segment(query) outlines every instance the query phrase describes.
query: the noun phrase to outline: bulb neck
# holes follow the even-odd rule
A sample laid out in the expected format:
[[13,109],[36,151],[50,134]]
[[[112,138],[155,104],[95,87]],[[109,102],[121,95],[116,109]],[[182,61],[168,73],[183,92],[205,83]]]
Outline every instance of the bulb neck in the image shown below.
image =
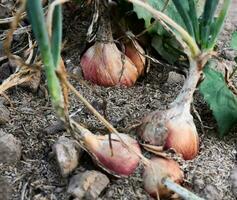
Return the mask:
[[196,87],[198,83],[201,76],[202,70],[200,70],[199,64],[198,62],[194,60],[190,60],[190,67],[188,75],[179,94],[174,101],[170,104],[170,108],[177,107],[183,107],[184,109],[189,111],[190,110],[190,106],[193,99],[193,95],[196,89]]
[[96,36],[96,41],[105,43],[109,43],[113,42],[113,38],[111,25],[109,12],[108,10],[109,8],[102,2],[100,2],[99,5],[99,24],[98,30]]

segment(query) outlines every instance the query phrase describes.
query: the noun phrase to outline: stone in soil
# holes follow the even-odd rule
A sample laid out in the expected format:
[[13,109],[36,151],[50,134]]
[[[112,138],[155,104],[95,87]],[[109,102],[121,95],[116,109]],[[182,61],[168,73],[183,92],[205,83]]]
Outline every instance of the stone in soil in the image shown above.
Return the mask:
[[38,89],[40,84],[41,78],[41,71],[39,70],[37,71],[36,71],[30,80],[26,82],[21,84],[20,86],[27,89],[28,90],[34,93],[37,92]]
[[221,194],[220,193],[216,187],[216,186],[210,184],[206,185],[206,186],[203,191],[204,195],[204,198],[207,200],[221,200],[222,198]]
[[54,122],[50,125],[44,129],[44,132],[49,135],[57,133],[64,131],[65,131],[65,128],[64,123],[60,120],[58,120]]
[[38,194],[34,196],[33,199],[34,200],[50,200],[48,198],[40,194]]
[[237,166],[232,170],[230,178],[231,180],[232,186],[232,190],[235,196],[237,197]]
[[237,55],[237,51],[236,51],[232,49],[227,48],[223,50],[223,54],[224,58],[229,59],[227,60],[233,61]]
[[204,180],[199,178],[195,176],[194,175],[193,182],[194,191],[198,193],[202,193],[200,192],[205,188],[205,184]]
[[10,113],[6,106],[4,106],[0,101],[0,125],[3,125],[10,121]]
[[184,77],[184,76],[175,72],[172,71],[170,72],[169,73],[167,81],[168,84],[181,83],[183,82],[185,78]]
[[12,189],[8,182],[9,181],[6,181],[4,177],[0,177],[0,200],[10,200],[11,198],[11,191]]
[[57,163],[58,163],[62,176],[66,177],[67,176],[78,166],[81,150],[79,145],[76,140],[72,140],[67,138],[63,136],[61,136],[58,140],[53,146],[53,151],[56,156]]
[[106,175],[105,175],[100,172],[92,170],[93,171],[88,171],[80,173],[72,177],[70,181],[68,189],[68,193],[74,197],[74,198],[79,199],[93,200],[98,199],[98,198],[102,191],[106,188],[110,181],[109,180]]
[[2,131],[0,131],[0,165],[1,163],[5,164],[10,165],[17,163],[18,160],[19,162],[21,155],[21,142],[15,138],[12,134],[7,134]]

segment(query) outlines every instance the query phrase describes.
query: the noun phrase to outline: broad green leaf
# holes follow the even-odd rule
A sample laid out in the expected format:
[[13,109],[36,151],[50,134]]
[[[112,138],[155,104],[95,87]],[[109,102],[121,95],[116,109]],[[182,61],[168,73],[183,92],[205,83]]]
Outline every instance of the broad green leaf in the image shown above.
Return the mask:
[[232,36],[230,44],[231,44],[231,48],[235,50],[237,50],[237,31],[233,33]]
[[[152,45],[155,50],[166,60],[167,60],[168,63],[173,64],[176,62],[182,53],[182,52],[177,49],[182,49],[180,48],[182,47],[178,48],[177,44],[170,44],[169,46],[169,42],[174,42],[178,43],[172,38],[169,38],[161,37],[157,35],[152,38]],[[174,46],[177,46],[177,48],[174,48]]]
[[[139,19],[144,19],[146,29],[147,28],[149,28],[149,33],[153,35],[154,39],[152,42],[152,45],[160,55],[170,63],[173,64],[178,58],[177,51],[175,51],[176,47],[172,47],[171,45],[165,43],[168,41],[169,44],[174,43],[175,39],[174,37],[170,37],[169,33],[159,24],[159,22],[156,23],[150,28],[151,25],[154,20],[153,15],[142,7],[135,5],[133,5],[133,9],[137,15]],[[147,4],[148,3],[156,9],[163,12],[179,24],[185,27],[184,23],[181,17],[178,13],[172,1],[170,0],[169,1],[167,5],[167,0],[147,0]],[[188,6],[188,2],[184,3],[187,8]],[[166,38],[170,38],[167,41]],[[175,54],[172,53],[175,52]]]
[[[133,5],[133,9],[134,11],[137,15],[139,19],[144,19],[146,29],[147,27],[148,29],[150,34],[154,37],[155,37],[155,42],[152,43],[152,45],[157,51],[159,53],[170,63],[173,63],[178,60],[173,59],[179,57],[177,55],[179,52],[175,46],[170,45],[176,43],[176,38],[170,36],[170,34],[161,26],[159,22],[158,22],[154,24],[153,25],[151,29],[151,25],[154,20],[153,15],[142,7],[135,5]],[[185,23],[184,22],[182,18],[178,12],[172,0],[168,0],[168,6],[167,4],[166,6],[167,0],[147,0],[146,2],[151,5],[151,6],[157,10],[161,11],[164,13],[185,29],[186,29]],[[200,16],[200,13],[203,7],[203,0],[191,0],[195,2],[196,8],[197,16]],[[182,8],[185,10],[189,10],[189,2],[186,0],[182,2]],[[157,41],[157,37],[160,37],[157,47],[155,45]],[[166,40],[166,38],[170,38],[170,41]],[[181,48],[177,48],[181,50],[183,49]],[[175,51],[175,55],[171,55],[174,53]],[[198,32],[196,29],[194,30]],[[161,47],[163,49],[159,49]],[[191,8],[194,9],[194,7]],[[163,48],[165,46],[167,47]],[[190,12],[192,11],[187,11]]]
[[[180,25],[181,25],[185,28],[184,22],[178,13],[172,1],[169,1],[167,6],[166,7],[167,0],[147,0],[146,2],[152,6],[154,8],[159,11],[165,10],[163,12]],[[144,19],[146,28],[150,27],[152,22],[154,19],[153,15],[149,12],[140,6],[135,5],[134,4],[133,9],[136,13],[138,17]],[[157,33],[160,35],[162,35],[166,33],[162,27],[161,27],[158,22],[150,31],[152,33]],[[184,4],[187,5],[189,4],[185,1]]]
[[237,124],[237,98],[228,87],[222,74],[213,69],[213,66],[217,65],[216,64],[216,62],[212,60],[210,61],[209,61],[204,70],[205,76],[205,77],[204,81],[200,84],[200,91],[204,97],[205,101],[209,104],[209,106],[212,111],[215,118],[217,122],[220,136],[223,136],[227,134],[233,126]]

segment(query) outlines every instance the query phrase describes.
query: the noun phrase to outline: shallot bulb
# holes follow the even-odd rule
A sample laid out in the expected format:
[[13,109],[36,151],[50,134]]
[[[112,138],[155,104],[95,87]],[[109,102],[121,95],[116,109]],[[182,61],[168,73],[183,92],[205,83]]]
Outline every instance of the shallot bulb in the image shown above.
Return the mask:
[[120,133],[119,135],[123,141],[131,147],[134,151],[129,151],[120,140],[116,134],[111,134],[112,150],[113,154],[112,156],[109,141],[109,135],[100,135],[98,136],[88,132],[83,136],[83,141],[84,145],[87,150],[93,157],[97,164],[110,173],[121,176],[128,176],[132,174],[138,166],[140,159],[138,155],[142,153],[138,142],[134,139],[125,134]]
[[136,40],[134,40],[125,44],[125,54],[128,58],[132,59],[131,60],[135,65],[137,69],[139,75],[143,75],[144,74],[145,64],[146,59],[144,55],[145,53],[145,51],[144,50]]
[[[99,27],[98,31],[96,35],[96,40],[95,44],[90,47],[83,55],[81,58],[81,65],[84,76],[85,79],[90,81],[98,85],[105,86],[112,86],[119,85],[128,87],[133,85],[136,81],[139,75],[143,71],[139,65],[139,72],[135,63],[132,62],[130,58],[120,51],[115,44],[112,34],[111,26],[108,14],[108,9],[100,2],[101,17],[100,15]],[[129,50],[129,54],[131,54]]]
[[81,64],[84,76],[85,79],[90,81],[98,85],[105,86],[113,86],[117,85],[128,86],[132,86],[136,81],[138,77],[138,71],[136,67],[133,63],[127,56],[122,54],[117,47],[113,42],[108,43],[104,42],[97,42],[85,52],[81,59]]
[[184,176],[182,171],[180,168],[178,163],[173,160],[159,157],[155,157],[150,160],[150,165],[146,166],[144,170],[143,176],[144,184],[144,189],[153,197],[157,197],[158,194],[160,198],[167,198],[171,196],[173,192],[167,188],[162,184],[162,179],[165,178],[169,178],[173,181],[178,184],[180,184],[183,182],[183,178]]
[[173,103],[171,103],[168,109],[162,111],[158,110],[153,112],[143,119],[143,123],[140,127],[139,132],[142,139],[150,144],[161,146],[165,149],[174,149],[178,153],[182,155],[185,160],[189,160],[195,158],[198,153],[199,149],[199,139],[195,124],[194,124],[192,115],[190,113],[190,105],[192,101],[192,97],[194,92],[201,73],[197,68],[195,64],[194,66],[191,66],[189,75],[185,82],[183,87],[180,93]]

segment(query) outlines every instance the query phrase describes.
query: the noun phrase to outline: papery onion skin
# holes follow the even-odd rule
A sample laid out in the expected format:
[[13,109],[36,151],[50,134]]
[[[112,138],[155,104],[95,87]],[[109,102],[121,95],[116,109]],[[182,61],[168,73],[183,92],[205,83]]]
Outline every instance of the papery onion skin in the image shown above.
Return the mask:
[[[139,164],[140,160],[139,156],[133,152],[130,152],[120,141],[117,135],[115,134],[111,134],[113,151],[113,155],[111,155],[111,150],[109,144],[109,139],[108,135],[102,136],[96,136],[91,134],[84,137],[84,142],[87,149],[92,153],[96,160],[104,169],[117,175],[122,176],[128,176],[132,174],[135,170]],[[133,148],[135,152],[141,154],[141,150],[139,145],[137,141],[134,139],[125,134],[119,133],[120,137]]]
[[178,184],[181,184],[183,181],[184,175],[177,162],[173,160],[159,157],[155,157],[151,159],[151,165],[145,167],[143,175],[144,185],[144,189],[153,197],[157,197],[158,192],[159,193],[159,197],[162,198],[167,198],[171,196],[173,192],[166,188],[161,182],[162,179],[168,177],[172,180]]
[[136,67],[129,58],[121,53],[113,42],[110,43],[96,42],[93,46],[88,49],[81,58],[81,64],[84,76],[85,79],[90,81],[98,85],[105,86],[105,87],[118,85],[130,87],[130,86],[134,85],[138,77],[138,72]]
[[172,148],[178,153],[182,155],[184,160],[190,160],[194,159],[197,155],[199,150],[199,139],[198,134],[193,122],[188,121],[182,122],[184,121],[178,121],[182,119],[178,119],[175,121],[171,121],[167,123],[168,131],[168,135],[166,141],[164,145],[164,149],[168,149]]
[[168,149],[174,149],[176,153],[181,154],[184,160],[189,160],[193,159],[197,156],[199,149],[199,139],[198,134],[196,128],[194,124],[192,115],[187,111],[181,112],[177,112],[177,109],[171,108],[173,109],[162,111],[156,111],[145,117],[141,126],[139,130],[140,136],[144,141],[157,146],[163,146],[165,150]]
[[133,40],[125,44],[125,55],[131,59],[131,60],[135,65],[137,69],[139,75],[144,75],[145,65],[145,63],[146,59],[144,55],[145,55],[145,51],[144,50],[137,41]]

